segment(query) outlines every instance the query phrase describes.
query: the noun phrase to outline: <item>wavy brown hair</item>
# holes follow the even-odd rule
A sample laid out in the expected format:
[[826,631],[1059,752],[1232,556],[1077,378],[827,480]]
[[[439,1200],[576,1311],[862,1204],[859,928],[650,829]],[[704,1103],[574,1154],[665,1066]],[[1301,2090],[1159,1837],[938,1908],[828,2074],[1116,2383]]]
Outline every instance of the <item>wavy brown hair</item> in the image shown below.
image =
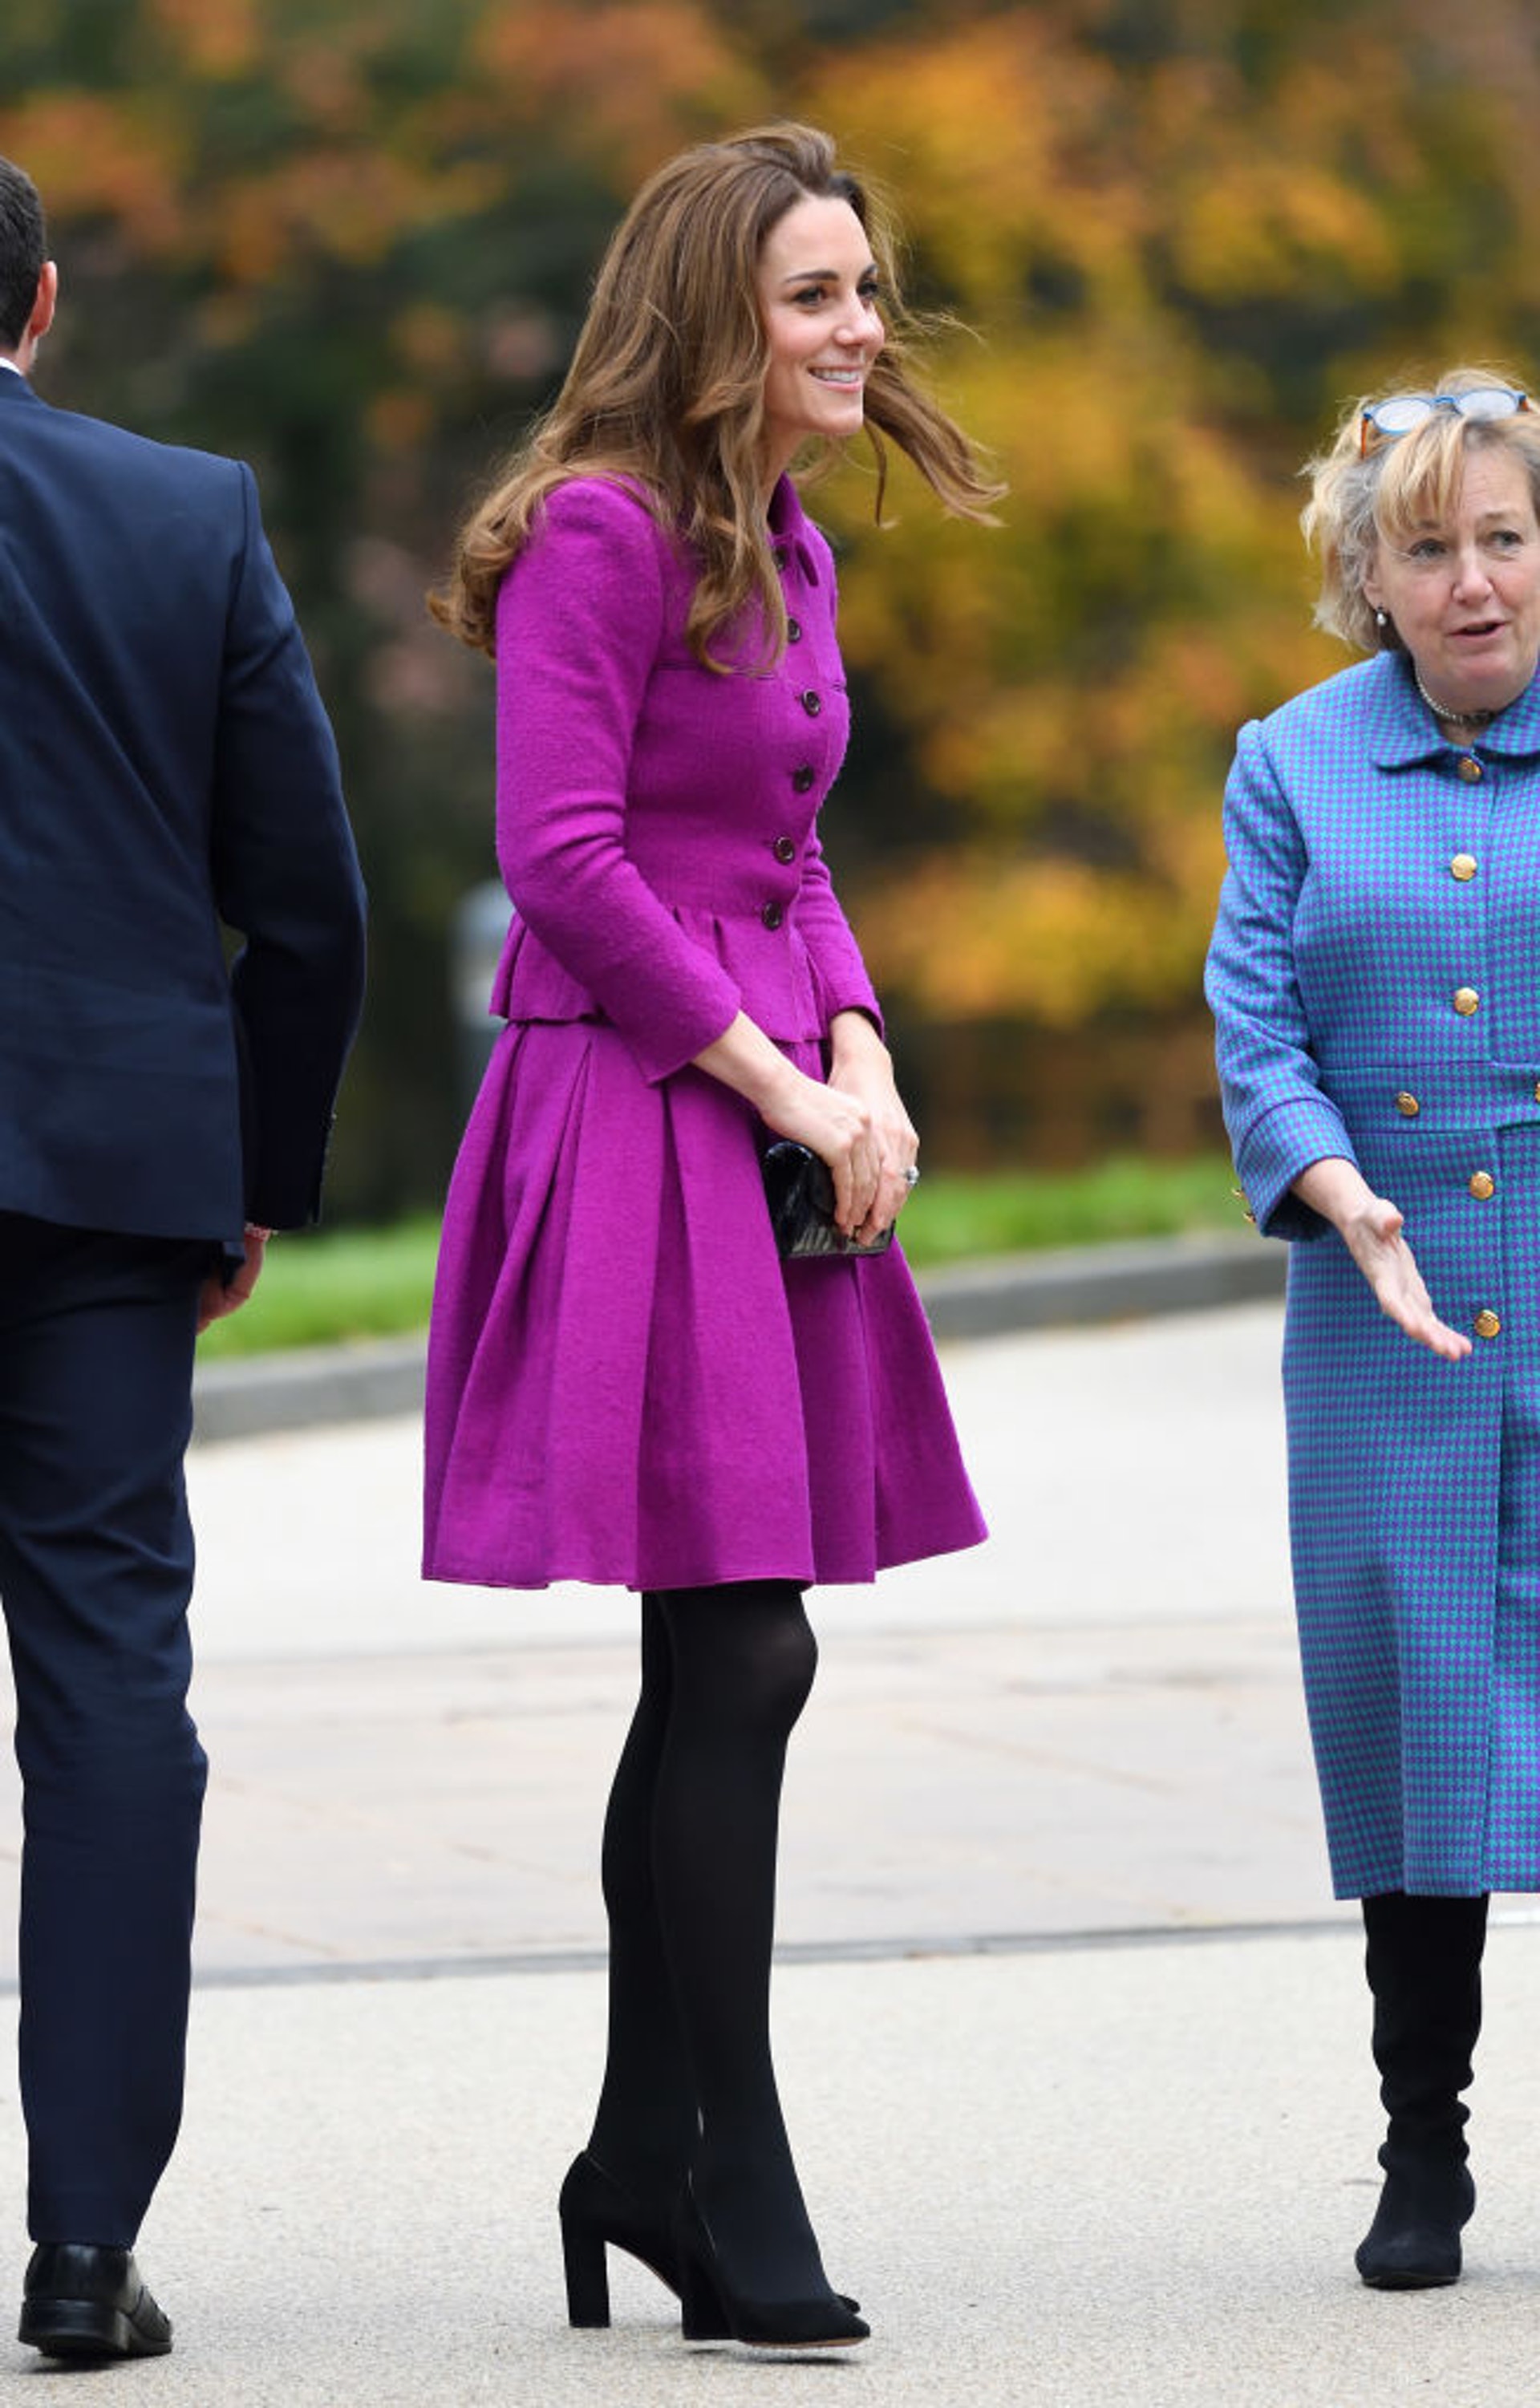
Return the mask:
[[898,300],[894,232],[883,204],[836,162],[833,141],[817,129],[784,122],[691,149],[660,168],[641,190],[607,248],[568,373],[556,401],[501,470],[460,533],[450,578],[428,601],[435,617],[471,647],[493,653],[496,595],[505,571],[529,538],[540,505],[554,487],[579,475],[623,478],[639,485],[660,523],[682,536],[701,565],[686,631],[698,659],[719,670],[711,641],[757,603],[768,661],[779,657],[787,638],[786,610],[764,524],[763,391],[769,352],[755,282],[765,236],[803,197],[845,199],[862,223],[880,278],[887,342],[871,368],[864,394],[865,433],[877,457],[876,519],[881,523],[889,440],[911,460],[949,511],[983,521],[1005,488],[988,480],[973,443],[912,376],[909,356],[920,329]]

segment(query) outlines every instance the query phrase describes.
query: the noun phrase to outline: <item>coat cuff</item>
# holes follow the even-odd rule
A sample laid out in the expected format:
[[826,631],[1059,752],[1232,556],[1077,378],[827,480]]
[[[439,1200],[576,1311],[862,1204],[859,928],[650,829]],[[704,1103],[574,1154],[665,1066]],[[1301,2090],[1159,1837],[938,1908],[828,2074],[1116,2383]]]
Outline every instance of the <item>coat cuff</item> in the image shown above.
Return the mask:
[[837,1012],[849,1010],[860,1010],[872,1022],[879,1037],[887,1039],[883,1015],[874,988],[861,967],[831,981],[815,961],[814,971],[820,1014],[826,1033]]
[[1329,1157],[1345,1159],[1358,1168],[1357,1156],[1339,1112],[1324,1096],[1280,1104],[1249,1129],[1235,1153],[1236,1172],[1260,1233],[1290,1241],[1312,1240],[1326,1233],[1331,1224],[1291,1193],[1294,1181],[1314,1162]]
[[615,1020],[647,1082],[654,1085],[678,1073],[727,1031],[742,1008],[742,997],[734,982],[713,963],[668,1010],[649,1009],[644,1025],[632,1018]]

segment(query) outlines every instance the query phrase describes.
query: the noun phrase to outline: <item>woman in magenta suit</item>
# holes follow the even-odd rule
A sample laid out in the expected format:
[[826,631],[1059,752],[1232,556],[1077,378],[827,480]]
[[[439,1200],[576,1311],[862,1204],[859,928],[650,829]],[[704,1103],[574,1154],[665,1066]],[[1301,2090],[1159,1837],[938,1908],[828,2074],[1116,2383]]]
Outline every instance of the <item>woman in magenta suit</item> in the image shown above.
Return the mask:
[[815,1674],[803,1588],[976,1543],[985,1531],[961,1462],[923,1313],[900,1254],[782,1261],[765,1205],[760,1157],[774,1136],[798,1140],[829,1166],[840,1231],[868,1241],[895,1220],[913,1184],[918,1140],[896,1091],[876,997],[821,859],[816,820],[848,738],[832,556],[787,474],[796,454],[878,429],[908,454],[948,509],[982,518],[992,496],[964,437],[912,380],[898,354],[887,236],[821,134],[781,124],[684,153],[646,186],[611,244],[563,394],[466,527],[440,617],[498,665],[498,855],[516,910],[492,1003],[507,1020],[465,1135],[448,1203],[429,1358],[426,1575],[532,1588],[567,1578],[629,1585],[642,1596],[642,1689],[606,1814],[603,1870],[611,1937],[608,2061],[592,2137],[560,2201],[572,2321],[606,2323],[606,2243],[631,2250],[682,2296],[686,2336],[819,2346],[864,2339],[867,2328],[827,2281],[798,2183],[777,2092],[767,2030],[778,1807],[786,1743]]

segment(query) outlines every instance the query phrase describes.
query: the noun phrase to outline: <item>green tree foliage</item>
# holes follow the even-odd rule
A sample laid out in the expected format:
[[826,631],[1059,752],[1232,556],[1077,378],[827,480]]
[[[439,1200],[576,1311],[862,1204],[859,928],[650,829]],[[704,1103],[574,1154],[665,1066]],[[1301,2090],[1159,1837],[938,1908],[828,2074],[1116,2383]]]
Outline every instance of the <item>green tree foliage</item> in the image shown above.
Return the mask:
[[[848,467],[817,505],[842,539],[843,628],[858,697],[858,739],[828,833],[874,966],[917,1036],[956,1151],[980,1152],[1020,1064],[1086,1065],[1103,1030],[1148,1100],[1145,1133],[1187,1135],[1204,1076],[1191,1000],[1219,870],[1217,799],[1237,724],[1344,659],[1310,628],[1295,470],[1345,398],[1464,354],[1527,364],[1540,356],[1540,29],[1520,0],[1039,0],[1025,6],[833,0],[9,0],[0,22],[0,149],[28,165],[49,200],[66,300],[39,380],[50,398],[250,458],[338,727],[375,904],[375,988],[337,1154],[339,1207],[376,1215],[438,1192],[458,1122],[444,934],[457,895],[491,868],[490,675],[431,627],[421,607],[468,495],[554,385],[604,237],[637,178],[679,142],[783,111],[815,117],[894,192],[910,232],[915,294],[975,330],[943,337],[935,374],[950,406],[994,448],[1012,491],[996,531],[946,525],[905,469],[892,480],[893,526],[873,531],[870,476]],[[1048,1072],[1037,1107],[1065,1120]]]

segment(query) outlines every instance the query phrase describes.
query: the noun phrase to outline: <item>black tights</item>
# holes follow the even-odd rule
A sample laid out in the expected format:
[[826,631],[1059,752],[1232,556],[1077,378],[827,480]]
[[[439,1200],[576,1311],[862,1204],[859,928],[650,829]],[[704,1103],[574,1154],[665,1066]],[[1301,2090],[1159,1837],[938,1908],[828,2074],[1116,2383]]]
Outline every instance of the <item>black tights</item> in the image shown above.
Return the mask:
[[796,1584],[781,1582],[647,1594],[642,1600],[642,1690],[611,1791],[605,1829],[602,1874],[610,1932],[608,2057],[590,2149],[603,2167],[645,2197],[673,2199],[688,2170],[726,2265],[746,2288],[765,2297],[809,2296],[825,2285],[786,2135],[772,2062],[768,2017],[780,1792],[787,1743],[813,1684],[818,1653]]

